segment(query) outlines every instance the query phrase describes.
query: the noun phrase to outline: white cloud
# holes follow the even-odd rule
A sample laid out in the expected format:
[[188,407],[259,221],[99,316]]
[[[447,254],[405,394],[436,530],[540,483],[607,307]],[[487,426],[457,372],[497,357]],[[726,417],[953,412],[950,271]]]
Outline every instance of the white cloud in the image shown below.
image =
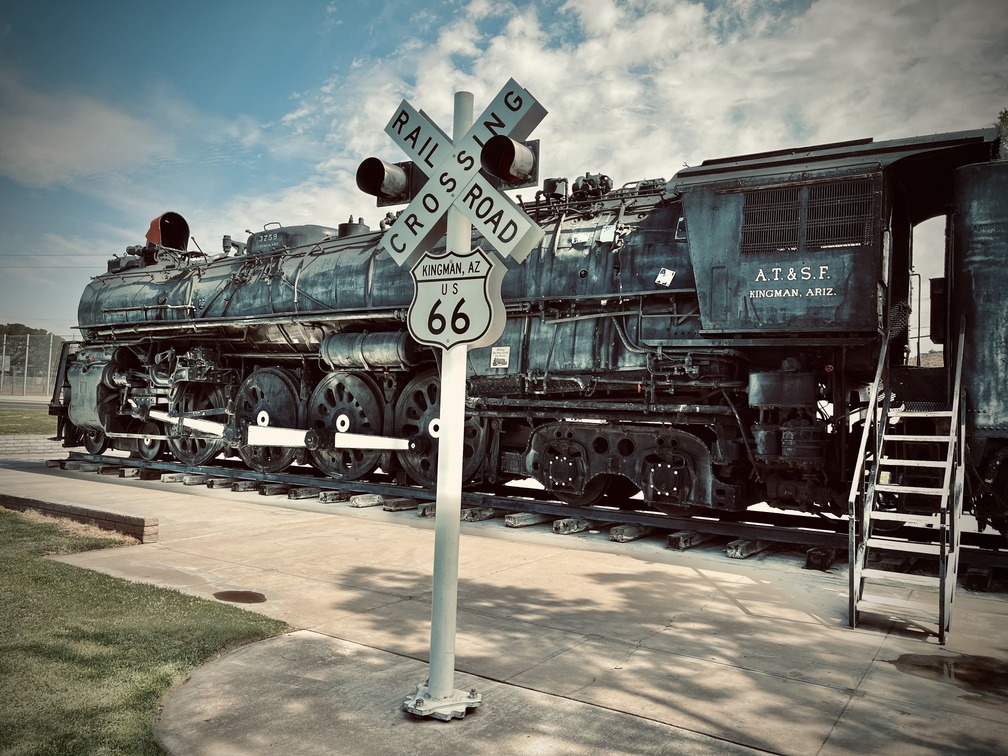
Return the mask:
[[[415,26],[387,57],[362,57],[321,86],[293,94],[293,108],[276,123],[266,124],[241,114],[227,118],[195,111],[180,93],[150,94],[171,103],[149,122],[83,95],[30,92],[9,74],[0,76],[0,171],[28,186],[52,186],[119,171],[127,176],[106,189],[132,184],[127,174],[142,168],[205,167],[256,151],[276,159],[313,162],[316,170],[302,179],[308,188],[372,154],[400,159],[382,129],[401,97],[406,97],[445,128],[451,124],[452,93],[460,88],[474,92],[478,112],[510,75],[527,87],[551,113],[534,135],[543,141],[544,170],[559,175],[606,171],[619,183],[655,174],[670,176],[685,162],[807,143],[870,136],[884,138],[983,126],[992,121],[1008,88],[1008,23],[1002,10],[983,0],[906,0],[882,5],[866,0],[818,0],[807,6],[768,0],[737,0],[712,5],[682,0],[568,0],[535,6],[472,0],[425,40]],[[433,11],[422,12],[424,23],[437,24]]]
[[241,212],[240,226],[273,220],[334,223],[351,213],[377,217],[371,201],[356,190],[352,174],[366,156],[403,159],[382,129],[403,96],[449,131],[454,91],[473,91],[477,113],[511,75],[530,90],[551,113],[534,133],[543,143],[543,175],[575,176],[586,171],[609,173],[617,184],[642,178],[672,175],[686,162],[790,146],[870,136],[886,138],[986,126],[1004,104],[994,99],[1008,90],[1008,36],[1003,15],[983,0],[966,0],[953,6],[938,0],[914,0],[881,6],[868,0],[819,0],[807,6],[768,0],[740,0],[712,5],[678,0],[571,0],[536,7],[474,0],[426,41],[417,35],[402,39],[393,54],[365,61],[335,75],[320,88],[301,92],[278,130],[264,132],[263,139],[293,139],[324,146],[311,175],[263,198],[245,190],[212,213],[220,219]]
[[0,170],[6,177],[28,186],[45,187],[68,184],[85,177],[117,171],[133,170],[147,162],[170,153],[171,142],[164,132],[97,99],[76,93],[57,92],[43,93],[27,89],[10,71],[0,71]]
[[[147,92],[147,101],[161,106],[127,113],[95,98],[71,93],[35,93],[0,71],[0,173],[31,187],[71,185],[117,210],[108,233],[109,255],[141,240],[150,218],[169,207],[185,214],[203,249],[216,249],[221,234],[241,235],[268,222],[336,224],[361,215],[375,228],[382,214],[354,185],[355,166],[367,156],[404,159],[383,129],[402,97],[450,131],[454,91],[472,91],[478,113],[510,76],[528,88],[550,113],[532,135],[542,141],[542,176],[576,176],[587,171],[608,173],[617,184],[657,176],[669,178],[686,162],[780,148],[870,136],[882,139],[987,126],[1008,102],[1008,13],[989,0],[895,0],[883,4],[870,0],[728,0],[716,3],[680,0],[547,0],[534,4],[475,0],[433,6],[422,18],[429,31],[403,23],[385,6],[367,17],[392,43],[388,48],[358,44],[369,32],[341,3],[329,3],[327,22],[336,35],[356,35],[350,46],[357,58],[322,83],[293,81],[290,112],[268,124],[248,114],[222,115],[197,111],[180,92]],[[238,162],[253,165],[252,180],[237,183],[228,169]]]

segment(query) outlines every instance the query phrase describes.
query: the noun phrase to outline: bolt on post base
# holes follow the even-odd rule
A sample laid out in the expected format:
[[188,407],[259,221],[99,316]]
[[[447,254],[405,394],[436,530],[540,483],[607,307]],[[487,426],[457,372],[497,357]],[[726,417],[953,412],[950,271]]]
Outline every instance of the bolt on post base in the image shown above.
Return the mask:
[[482,702],[482,696],[473,689],[469,691],[455,690],[451,695],[441,698],[431,698],[429,686],[425,684],[417,685],[417,691],[403,702],[403,708],[415,716],[430,717],[447,721],[454,718],[464,718],[468,709],[480,706]]

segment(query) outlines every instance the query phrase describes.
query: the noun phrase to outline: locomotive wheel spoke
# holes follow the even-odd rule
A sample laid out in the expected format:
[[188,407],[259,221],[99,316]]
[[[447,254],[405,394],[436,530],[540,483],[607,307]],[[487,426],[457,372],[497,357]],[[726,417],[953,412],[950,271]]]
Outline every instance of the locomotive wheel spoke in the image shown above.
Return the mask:
[[[383,427],[383,408],[376,389],[368,377],[343,372],[329,373],[316,387],[309,402],[308,411],[309,428],[320,430],[327,430],[335,434],[346,432],[381,436]],[[312,449],[311,457],[316,468],[331,477],[342,480],[356,480],[371,474],[378,467],[382,454],[381,450],[341,449]]]
[[[215,437],[202,435],[197,432],[188,431],[179,436],[169,436],[167,446],[173,456],[184,464],[194,466],[203,465],[220,454],[224,447],[223,441]],[[203,410],[224,408],[227,399],[221,388],[207,384],[192,383],[183,387],[180,393],[170,404],[170,414],[180,415]]]
[[[432,370],[417,375],[405,387],[396,405],[395,416],[395,435],[402,438],[413,438],[422,441],[415,450],[397,452],[397,458],[411,480],[427,488],[435,488],[437,483],[437,466],[438,442],[431,432],[439,434],[450,431],[440,427],[440,380],[437,372]],[[467,416],[464,431],[463,469],[462,474],[463,484],[475,475],[483,461],[487,445],[487,431],[484,423],[475,417]]]
[[[265,368],[253,372],[242,384],[235,397],[235,423],[286,428],[302,428],[303,413],[299,400],[296,381],[288,371],[278,368]],[[237,451],[242,460],[252,469],[267,473],[275,473],[284,470],[294,462],[300,450],[294,447],[244,445],[238,447]]]

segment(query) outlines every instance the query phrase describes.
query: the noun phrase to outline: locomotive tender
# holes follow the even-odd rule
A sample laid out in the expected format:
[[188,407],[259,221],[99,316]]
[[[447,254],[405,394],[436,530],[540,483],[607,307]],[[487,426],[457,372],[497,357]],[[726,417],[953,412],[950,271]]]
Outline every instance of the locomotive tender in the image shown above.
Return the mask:
[[[509,260],[502,290],[508,321],[496,345],[470,350],[463,480],[491,484],[530,477],[573,506],[643,497],[629,505],[678,514],[705,510],[736,511],[755,505],[845,514],[869,393],[883,344],[906,401],[925,401],[908,387],[925,384],[941,395],[950,391],[947,370],[906,367],[915,224],[936,216],[948,217],[946,276],[932,282],[932,335],[945,343],[945,365],[952,365],[960,317],[965,316],[965,377],[973,500],[981,522],[1008,528],[1008,369],[1005,362],[1008,316],[1000,298],[1006,286],[1008,162],[997,160],[1000,132],[995,128],[883,142],[869,139],[707,161],[666,179],[643,180],[615,189],[605,175],[548,180],[525,209],[545,230],[545,238],[521,266]],[[237,454],[250,468],[273,473],[306,461],[333,478],[353,481],[381,471],[428,488],[436,485],[439,352],[413,342],[405,326],[413,282],[377,245],[382,234],[362,225],[267,227],[242,244],[225,237],[223,255],[188,251],[189,227],[177,213],[154,219],[145,246],[130,247],[87,285],[79,304],[80,347],[65,354],[52,407],[68,447],[83,443],[92,454],[113,446],[150,460],[166,453],[189,466],[201,466],[220,454]]]

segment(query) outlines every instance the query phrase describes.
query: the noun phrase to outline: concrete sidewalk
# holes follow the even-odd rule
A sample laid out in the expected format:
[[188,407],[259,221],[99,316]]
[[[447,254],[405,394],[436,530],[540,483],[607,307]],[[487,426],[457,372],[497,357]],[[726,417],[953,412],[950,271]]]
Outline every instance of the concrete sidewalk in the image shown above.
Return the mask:
[[0,463],[0,492],[160,517],[159,543],[63,557],[63,561],[204,596],[227,590],[260,592],[267,600],[250,608],[290,622],[302,631],[236,650],[203,667],[168,698],[159,727],[164,743],[175,754],[344,753],[787,753],[1004,753],[1008,706],[1008,603],[1003,595],[958,593],[950,642],[944,648],[917,632],[884,623],[847,629],[847,571],[805,572],[798,554],[765,554],[743,561],[727,559],[717,546],[679,554],[658,543],[613,544],[596,536],[556,536],[546,528],[516,532],[497,522],[463,524],[460,566],[456,688],[483,693],[484,704],[460,721],[414,720],[400,704],[427,675],[433,522],[407,515],[168,484],[132,481],[47,469],[38,462]]

